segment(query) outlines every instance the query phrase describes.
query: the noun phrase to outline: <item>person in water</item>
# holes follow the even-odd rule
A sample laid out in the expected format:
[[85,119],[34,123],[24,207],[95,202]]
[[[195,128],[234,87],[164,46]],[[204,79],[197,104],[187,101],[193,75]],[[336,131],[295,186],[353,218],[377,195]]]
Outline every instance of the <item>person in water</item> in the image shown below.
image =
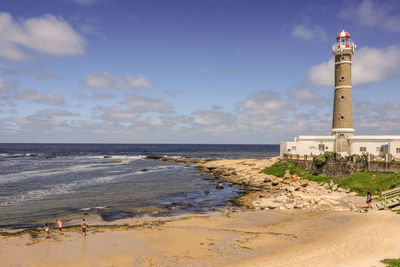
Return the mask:
[[368,208],[371,209],[372,209],[371,203],[372,201],[372,196],[369,189],[367,191],[367,199],[366,203],[368,204]]
[[84,237],[85,239],[86,235],[87,224],[84,217],[82,220],[81,228],[83,237]]
[[60,234],[62,231],[63,225],[61,220],[59,219],[57,219],[57,224],[59,231]]
[[50,236],[50,228],[48,222],[46,222],[44,226],[44,234],[45,238],[49,238]]

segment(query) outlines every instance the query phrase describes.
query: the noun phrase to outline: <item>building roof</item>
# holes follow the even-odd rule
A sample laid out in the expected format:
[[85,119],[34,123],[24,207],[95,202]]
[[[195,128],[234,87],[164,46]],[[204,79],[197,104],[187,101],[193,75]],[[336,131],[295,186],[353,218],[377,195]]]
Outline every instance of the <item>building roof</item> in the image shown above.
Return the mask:
[[348,137],[348,139],[355,140],[399,140],[400,142],[400,136],[398,135],[364,135],[360,135],[358,136],[354,136]]
[[316,140],[314,139],[319,140],[324,139],[326,140],[335,139],[335,136],[330,135],[328,136],[298,136],[297,138],[300,140]]
[[337,35],[337,39],[341,37],[350,37],[350,34],[349,33],[344,31],[343,29],[342,32],[341,32]]

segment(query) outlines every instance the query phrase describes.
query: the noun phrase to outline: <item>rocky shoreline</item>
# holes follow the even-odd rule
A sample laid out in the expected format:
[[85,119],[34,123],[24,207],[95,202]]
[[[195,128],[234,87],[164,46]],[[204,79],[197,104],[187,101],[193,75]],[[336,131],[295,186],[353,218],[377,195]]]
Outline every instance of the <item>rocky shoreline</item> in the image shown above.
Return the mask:
[[235,160],[204,159],[192,158],[174,158],[159,156],[149,156],[148,159],[181,163],[194,164],[202,175],[208,173],[215,177],[216,181],[221,180],[225,180],[234,184],[246,186],[250,189],[248,193],[236,199],[235,203],[250,209],[260,210],[267,209],[292,210],[312,210],[335,211],[363,211],[365,205],[364,198],[357,196],[357,193],[337,187],[336,184],[331,190],[328,184],[323,183],[319,184],[315,182],[302,179],[297,174],[291,175],[288,171],[282,178],[261,173],[261,170],[272,165],[280,159],[277,157],[266,160],[251,159]]

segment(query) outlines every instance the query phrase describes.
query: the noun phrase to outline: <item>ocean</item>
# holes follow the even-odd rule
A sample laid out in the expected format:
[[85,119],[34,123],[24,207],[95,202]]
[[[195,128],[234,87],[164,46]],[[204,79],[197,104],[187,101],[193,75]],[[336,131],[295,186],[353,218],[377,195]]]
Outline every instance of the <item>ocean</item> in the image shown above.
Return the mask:
[[233,159],[254,158],[261,159],[279,155],[279,145],[227,145],[183,144],[0,144],[0,229],[27,227],[37,227],[45,221],[55,221],[58,217],[67,220],[80,216],[99,215],[105,222],[124,218],[144,216],[171,216],[186,213],[200,213],[217,210],[229,206],[228,201],[241,194],[247,189],[224,182],[224,189],[216,189],[216,181],[209,175],[200,175],[193,165],[158,161],[146,159],[146,156],[191,157],[200,158]]

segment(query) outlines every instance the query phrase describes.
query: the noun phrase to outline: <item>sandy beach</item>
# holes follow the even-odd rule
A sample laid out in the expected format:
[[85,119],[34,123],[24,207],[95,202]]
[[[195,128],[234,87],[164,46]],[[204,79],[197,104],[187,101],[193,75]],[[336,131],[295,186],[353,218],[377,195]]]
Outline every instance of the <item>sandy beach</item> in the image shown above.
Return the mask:
[[[126,219],[102,225],[94,218],[88,218],[89,229],[87,238],[83,239],[78,227],[66,228],[62,235],[53,230],[51,238],[45,239],[42,233],[34,239],[28,234],[13,236],[1,236],[0,243],[1,266],[300,266],[383,266],[379,261],[384,258],[396,258],[400,256],[396,245],[400,242],[400,216],[390,211],[372,211],[365,213],[345,208],[343,202],[336,199],[351,199],[345,203],[363,203],[362,198],[343,192],[328,192],[327,196],[336,195],[335,201],[329,200],[343,207],[338,211],[332,204],[329,209],[317,204],[293,209],[268,208],[247,210],[234,208],[211,214],[178,217],[137,219]],[[199,163],[201,168],[234,170],[237,177],[241,172],[252,173],[245,182],[251,184],[252,177],[259,180],[259,170],[272,164],[276,159],[270,160],[236,160],[210,161]],[[303,198],[316,194],[316,185],[299,186]],[[273,187],[278,192],[284,190],[278,185],[287,186],[283,181]],[[260,194],[251,202],[260,203]],[[267,184],[268,198],[273,193]],[[232,178],[222,173],[221,177]],[[296,196],[297,192],[287,192]],[[313,188],[312,192],[306,188]]]

